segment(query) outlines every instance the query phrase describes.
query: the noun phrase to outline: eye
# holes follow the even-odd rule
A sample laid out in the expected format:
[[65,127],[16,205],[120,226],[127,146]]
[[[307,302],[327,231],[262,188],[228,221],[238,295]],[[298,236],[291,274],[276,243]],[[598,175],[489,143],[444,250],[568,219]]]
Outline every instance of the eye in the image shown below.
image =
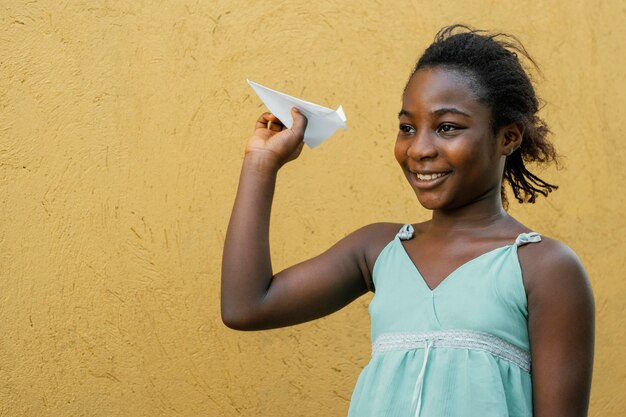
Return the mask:
[[460,129],[460,128],[455,125],[448,123],[443,123],[437,128],[436,132],[445,134],[454,132]]
[[415,128],[412,126],[408,124],[400,124],[399,129],[401,133],[406,134],[411,134],[415,133]]

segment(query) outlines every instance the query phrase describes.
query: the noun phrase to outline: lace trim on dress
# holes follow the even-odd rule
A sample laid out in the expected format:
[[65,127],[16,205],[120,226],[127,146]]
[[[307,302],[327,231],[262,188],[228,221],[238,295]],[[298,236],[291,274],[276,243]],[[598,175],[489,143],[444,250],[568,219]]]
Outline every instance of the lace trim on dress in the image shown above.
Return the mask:
[[372,347],[372,354],[389,351],[421,349],[428,345],[435,347],[469,349],[485,351],[495,356],[508,361],[516,365],[526,372],[531,372],[531,356],[529,352],[491,334],[483,332],[470,330],[444,330],[431,332],[415,333],[389,333],[383,334],[376,339]]

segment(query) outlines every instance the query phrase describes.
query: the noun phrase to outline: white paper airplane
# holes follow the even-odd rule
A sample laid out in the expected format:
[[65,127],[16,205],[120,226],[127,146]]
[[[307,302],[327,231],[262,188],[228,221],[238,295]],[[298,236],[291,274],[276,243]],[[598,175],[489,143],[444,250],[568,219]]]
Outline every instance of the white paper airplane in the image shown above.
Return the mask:
[[273,90],[249,80],[247,81],[264,103],[271,113],[275,115],[283,124],[289,128],[293,125],[293,120],[290,112],[292,107],[295,107],[303,113],[308,119],[307,127],[304,136],[304,142],[311,148],[316,147],[327,139],[339,128],[347,129],[346,124],[346,118],[341,105],[335,110],[334,110],[290,96],[286,94]]

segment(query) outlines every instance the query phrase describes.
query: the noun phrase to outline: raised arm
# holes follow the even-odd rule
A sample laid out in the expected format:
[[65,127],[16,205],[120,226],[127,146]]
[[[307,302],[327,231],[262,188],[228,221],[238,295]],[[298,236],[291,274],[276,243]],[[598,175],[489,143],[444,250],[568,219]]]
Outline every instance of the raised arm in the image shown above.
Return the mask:
[[[278,170],[287,162],[297,157],[302,149],[306,118],[293,109],[294,124],[291,129],[286,129],[275,116],[265,113],[258,119],[254,133],[247,146],[238,190],[225,241],[222,268],[222,286],[221,301],[222,319],[227,326],[241,330],[252,330],[279,327],[299,323],[330,314],[366,292],[373,255],[369,252],[383,249],[381,245],[365,244],[374,241],[382,241],[376,227],[367,227],[350,235],[321,255],[274,275],[271,264],[269,238],[270,213]],[[271,121],[271,130],[267,125]]]
[[529,330],[531,343],[534,417],[587,417],[592,376],[594,345],[594,302],[591,288],[585,272],[580,262],[572,250],[560,243],[546,238],[541,244],[524,246],[520,251],[520,259],[522,263],[528,297],[529,319]]

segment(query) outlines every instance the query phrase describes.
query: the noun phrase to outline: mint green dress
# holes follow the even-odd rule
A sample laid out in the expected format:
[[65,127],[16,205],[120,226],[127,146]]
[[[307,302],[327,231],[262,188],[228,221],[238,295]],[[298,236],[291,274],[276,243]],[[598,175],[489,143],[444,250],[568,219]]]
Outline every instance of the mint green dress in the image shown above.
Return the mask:
[[371,319],[372,358],[361,374],[353,392],[348,417],[532,417],[532,389],[527,300],[517,253],[518,246],[542,240],[537,233],[522,233],[513,244],[492,250],[461,265],[433,290],[429,288],[400,241],[413,237],[413,226],[405,225],[395,239],[384,248],[375,263],[373,277],[376,293],[369,307]]

